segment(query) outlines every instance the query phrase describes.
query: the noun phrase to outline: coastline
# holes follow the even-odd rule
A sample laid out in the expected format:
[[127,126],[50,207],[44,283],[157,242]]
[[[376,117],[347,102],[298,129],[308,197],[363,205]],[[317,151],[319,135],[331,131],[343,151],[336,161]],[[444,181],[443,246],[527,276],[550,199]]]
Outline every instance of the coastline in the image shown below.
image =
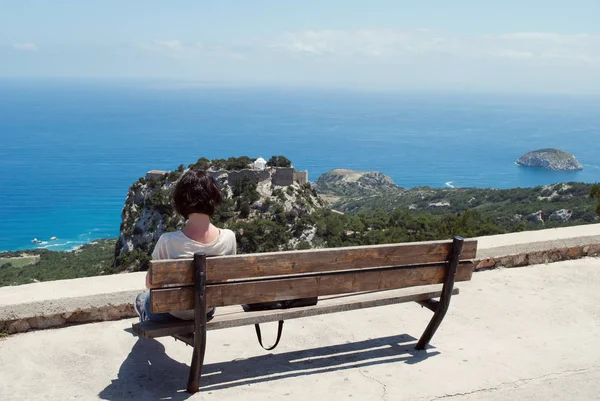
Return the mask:
[[[31,248],[27,248],[11,250],[0,250],[0,259],[7,258],[29,257],[29,256],[37,254],[46,252],[67,253],[76,253],[84,247],[88,245],[96,244],[108,241],[115,241],[118,239],[118,235],[114,237],[100,238],[96,238],[84,243],[80,243],[67,249],[49,249],[45,247]],[[18,255],[16,256],[10,256],[12,255]]]
[[[10,252],[28,252],[41,251],[70,252],[75,251],[88,244],[101,240],[116,240],[118,237],[118,231],[113,235],[103,235],[93,236],[94,230],[81,234],[74,238],[62,238],[60,237],[55,240],[45,239],[36,244],[31,240],[27,242],[27,243],[12,249],[0,249],[0,254]],[[81,238],[85,236],[85,240]]]
[[[119,235],[119,231],[112,235],[103,234],[98,230],[92,230],[73,238],[58,238],[54,241],[46,240],[42,241],[38,246],[32,246],[24,244],[20,247],[13,249],[0,250],[0,256],[5,253],[31,253],[47,251],[62,252],[74,252],[80,249],[84,246],[98,241],[107,240],[117,241]],[[493,191],[494,195],[502,197],[504,191],[507,195],[514,190],[534,191],[538,188],[542,190],[557,185],[569,186],[572,185],[581,185],[588,186],[593,184],[582,182],[561,182],[550,185],[543,185],[525,188],[512,188],[508,189],[490,188],[466,187],[454,186],[452,181],[446,183],[445,187],[438,188],[426,187],[416,187],[408,189],[398,187],[399,193],[393,198],[403,199],[407,199],[413,195],[423,196],[423,190],[436,193],[445,198],[464,192],[474,191],[478,192]],[[338,194],[319,192],[319,196],[331,207],[338,202],[344,200],[353,202],[360,201],[361,197],[348,196],[342,196]],[[438,207],[435,211],[431,209],[419,209],[420,213],[447,214],[455,213],[459,210],[444,210]],[[462,210],[473,209],[470,202],[460,209]],[[594,222],[569,224],[569,222],[565,222],[564,226],[573,225],[582,225]],[[361,198],[366,199],[377,198],[377,194],[366,197]],[[95,232],[101,235],[95,237]],[[395,207],[404,207],[399,204]],[[434,205],[442,205],[438,203]],[[544,228],[543,224],[540,228]],[[552,198],[547,198],[548,201]]]

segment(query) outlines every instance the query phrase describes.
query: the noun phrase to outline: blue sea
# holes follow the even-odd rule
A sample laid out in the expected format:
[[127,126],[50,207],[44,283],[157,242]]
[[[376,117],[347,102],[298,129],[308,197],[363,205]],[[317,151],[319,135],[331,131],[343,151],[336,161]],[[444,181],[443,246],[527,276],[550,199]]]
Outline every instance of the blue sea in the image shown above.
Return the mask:
[[[119,231],[120,215],[129,185],[152,169],[170,170],[196,161],[199,157],[220,158],[243,155],[266,158],[281,154],[290,158],[298,169],[308,170],[311,182],[330,169],[339,168],[382,171],[401,186],[524,188],[563,181],[600,182],[600,98],[583,96],[444,93],[383,93],[303,88],[239,88],[156,81],[0,81],[0,250],[15,250],[39,247],[58,250],[68,250],[97,238],[117,237]],[[580,172],[556,172],[519,167],[513,162],[525,152],[546,147],[556,147],[575,154],[585,169]],[[31,242],[34,237],[44,242],[36,245]]]

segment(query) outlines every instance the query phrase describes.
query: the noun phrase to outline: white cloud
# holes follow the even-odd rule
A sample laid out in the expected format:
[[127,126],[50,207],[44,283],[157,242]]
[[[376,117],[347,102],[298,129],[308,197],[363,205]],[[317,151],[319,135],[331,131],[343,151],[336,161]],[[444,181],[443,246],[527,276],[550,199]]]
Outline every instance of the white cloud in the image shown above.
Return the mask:
[[191,58],[198,54],[203,47],[200,43],[185,43],[176,39],[170,40],[157,40],[151,43],[142,44],[138,46],[141,49],[150,52],[158,53],[167,56],[177,58]]
[[502,57],[512,59],[530,59],[534,57],[535,57],[533,53],[529,51],[517,51],[508,49],[506,50],[501,50],[492,55],[498,57]]
[[324,56],[328,55],[335,56],[364,55],[377,56],[389,54],[392,49],[406,48],[410,40],[410,35],[404,32],[384,30],[380,31],[365,30],[351,31],[339,31],[326,30],[322,31],[304,31],[287,33],[272,41],[272,48],[291,53],[307,53],[313,55]]
[[15,50],[27,52],[38,52],[38,47],[33,43],[17,43],[12,45],[12,48]]
[[523,32],[489,35],[465,35],[429,30],[364,29],[360,30],[312,30],[291,32],[265,37],[245,38],[237,42],[205,43],[192,40],[164,39],[137,45],[135,51],[130,53],[135,63],[143,61],[144,71],[157,71],[154,75],[199,78],[203,80],[250,82],[272,82],[392,88],[433,89],[453,88],[462,90],[543,91],[600,93],[600,35],[584,34],[563,34],[548,32]]
[[171,58],[182,59],[202,59],[214,57],[221,57],[233,59],[241,59],[245,58],[244,54],[237,51],[236,46],[232,44],[224,45],[212,45],[208,46],[198,42],[185,42],[176,40],[157,40],[151,43],[147,43],[138,45],[136,47],[146,52],[160,54]]
[[287,33],[273,40],[272,47],[294,56],[307,55],[325,57],[374,57],[388,59],[400,59],[417,56],[454,57],[462,58],[466,61],[484,58],[504,58],[514,60],[562,60],[575,62],[600,63],[600,36],[587,34],[566,34],[535,32],[512,33],[497,35],[463,36],[426,30],[399,31],[395,30],[373,30],[339,31],[324,30],[293,32]]
[[172,51],[178,53],[182,52],[184,50],[184,46],[182,45],[181,41],[177,40],[164,40],[160,41],[155,41],[154,44],[158,47],[168,49],[166,50]]
[[511,33],[496,35],[486,35],[485,38],[498,38],[511,40],[513,39],[517,40],[530,39],[553,40],[560,39],[562,35],[556,33],[540,32],[517,32],[515,33]]
[[467,36],[421,29],[417,30],[365,30],[352,31],[338,30],[310,30],[285,33],[277,36],[250,39],[240,43],[226,43],[207,45],[197,42],[184,42],[176,39],[170,40],[159,40],[139,46],[143,50],[174,58],[196,59],[211,57],[224,57],[240,59],[252,59],[267,57],[275,61],[284,57],[350,62],[355,61],[371,61],[383,64],[423,58],[430,60],[460,60],[467,62],[503,59],[514,62],[568,62],[578,64],[600,63],[600,35],[580,34],[562,34],[547,32],[522,32],[493,35]]

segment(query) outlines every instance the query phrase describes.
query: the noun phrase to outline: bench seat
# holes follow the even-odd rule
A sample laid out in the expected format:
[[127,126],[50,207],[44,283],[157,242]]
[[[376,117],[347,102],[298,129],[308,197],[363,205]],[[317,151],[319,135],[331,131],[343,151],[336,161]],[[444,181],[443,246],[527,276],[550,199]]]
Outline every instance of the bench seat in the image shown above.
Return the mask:
[[[420,287],[414,287],[397,290],[371,292],[355,294],[320,297],[317,305],[299,308],[283,309],[249,312],[244,312],[241,306],[233,306],[218,308],[214,318],[206,324],[206,330],[215,330],[285,320],[353,310],[409,302],[418,302],[441,297],[442,285],[432,285]],[[152,338],[190,334],[194,332],[194,321],[188,321],[161,323],[147,321],[139,323],[132,324],[133,331],[145,338]],[[453,288],[452,295],[459,294],[459,288]]]

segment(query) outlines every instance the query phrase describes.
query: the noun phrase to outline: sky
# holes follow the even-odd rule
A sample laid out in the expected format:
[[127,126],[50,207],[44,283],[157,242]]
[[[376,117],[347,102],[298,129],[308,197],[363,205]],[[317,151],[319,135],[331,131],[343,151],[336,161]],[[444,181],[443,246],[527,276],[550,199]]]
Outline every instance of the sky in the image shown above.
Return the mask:
[[510,0],[498,1],[476,0],[369,0],[321,0],[287,1],[283,0],[145,1],[0,0],[0,77],[25,79],[44,78],[146,78],[221,84],[347,87],[383,90],[436,90],[581,93],[600,94],[600,1],[596,0]]

